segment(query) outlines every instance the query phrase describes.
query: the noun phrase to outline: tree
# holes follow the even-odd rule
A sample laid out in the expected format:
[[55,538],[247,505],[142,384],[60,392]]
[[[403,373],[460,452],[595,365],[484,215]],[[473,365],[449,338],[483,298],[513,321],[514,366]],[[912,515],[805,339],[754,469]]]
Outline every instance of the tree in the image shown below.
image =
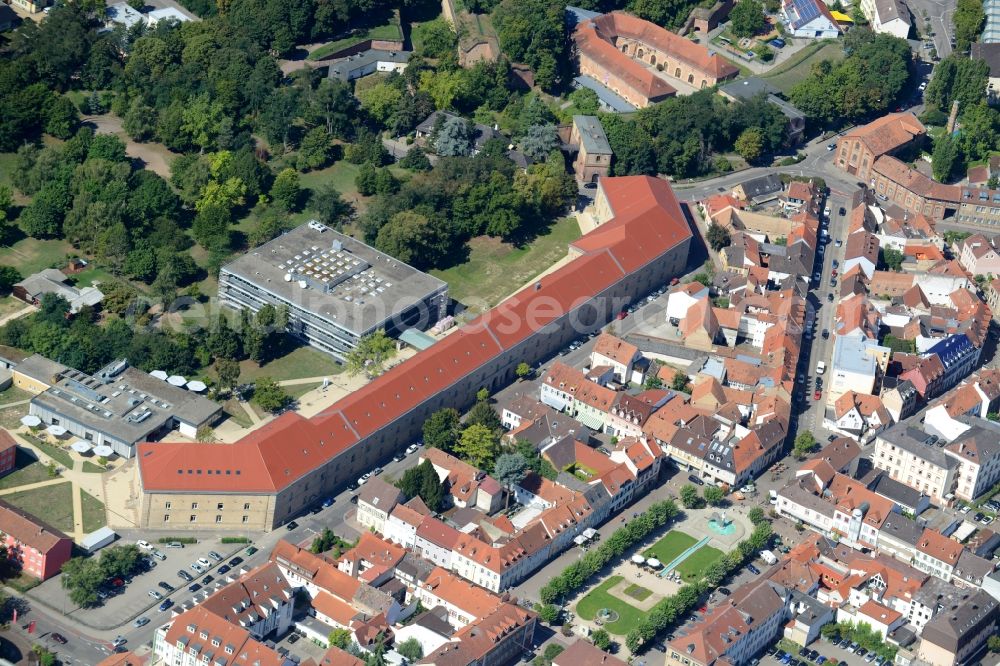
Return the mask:
[[260,377],[255,383],[253,398],[254,403],[264,410],[272,413],[276,413],[282,410],[292,402],[291,396],[270,377]]
[[63,140],[69,139],[73,134],[79,119],[79,115],[75,106],[68,98],[62,95],[53,94],[44,109],[45,120],[44,131],[49,134]]
[[407,659],[410,663],[415,663],[423,657],[423,651],[421,643],[415,637],[411,637],[395,647],[396,652]]
[[960,169],[962,163],[959,140],[949,136],[942,136],[935,140],[932,156],[932,171],[934,178],[942,182],[949,182]]
[[500,432],[502,425],[501,419],[496,410],[489,402],[488,393],[485,398],[481,395],[477,395],[477,400],[467,415],[465,420],[466,426],[476,424],[482,425],[494,432]]
[[70,599],[76,604],[83,607],[95,605],[99,598],[97,594],[100,587],[106,580],[96,558],[86,558],[79,557],[71,559],[62,565],[62,584],[69,592]]
[[703,504],[704,500],[699,496],[697,487],[689,483],[683,485],[679,492],[680,499],[685,508],[700,508]]
[[712,506],[719,506],[723,504],[725,497],[725,493],[721,487],[710,485],[704,489],[704,498],[707,503]]
[[455,447],[455,452],[472,465],[481,469],[490,469],[498,452],[499,445],[496,432],[480,424],[473,424],[464,429]]
[[718,251],[730,245],[731,241],[731,237],[729,231],[724,227],[713,222],[708,227],[706,235],[706,239],[713,250]]
[[407,469],[396,485],[407,498],[420,497],[432,511],[439,511],[442,507],[444,496],[444,491],[437,473],[429,459],[417,466]]
[[299,147],[299,154],[297,162],[298,167],[303,170],[323,168],[330,163],[333,155],[333,145],[331,141],[331,136],[324,126],[316,126],[308,131],[304,136]]
[[325,553],[340,541],[333,531],[328,528],[324,528],[322,532],[314,539],[310,547],[310,551],[315,554]]
[[126,545],[124,546],[115,546],[104,549],[101,553],[99,563],[101,571],[105,578],[124,577],[132,575],[138,567],[142,557],[137,545]]
[[762,31],[767,23],[762,4],[756,0],[741,0],[730,13],[730,29],[737,37],[746,38],[752,37]]
[[901,251],[891,248],[887,248],[882,251],[883,261],[889,269],[895,272],[900,272],[902,269],[902,263],[904,259],[904,256]]
[[955,12],[953,16],[953,22],[955,29],[955,50],[960,53],[965,52],[977,38],[986,20],[983,4],[980,0],[958,0]]
[[413,171],[430,171],[432,166],[426,154],[422,148],[418,146],[413,146],[399,162],[400,167]]
[[14,284],[21,281],[22,277],[20,273],[16,269],[11,266],[0,266],[0,296],[4,296],[9,295]]
[[470,154],[472,147],[472,141],[473,137],[471,124],[465,120],[454,116],[444,116],[444,119],[439,126],[435,128],[433,135],[435,152],[441,156],[464,156]]
[[752,163],[758,160],[763,154],[763,138],[760,129],[756,128],[748,128],[741,133],[734,143],[735,150],[748,162]]
[[301,193],[300,183],[298,174],[294,169],[286,168],[279,173],[275,180],[270,192],[271,197],[274,202],[282,206],[285,210],[292,211],[298,210]]
[[749,520],[755,525],[766,522],[766,518],[764,510],[760,507],[754,507],[749,511],[747,515]]
[[558,147],[560,142],[555,126],[551,124],[535,125],[528,128],[525,136],[521,142],[521,150],[535,161],[540,161],[547,156],[550,152]]
[[987,644],[988,649],[992,652],[1000,652],[1000,636],[995,635],[991,635],[988,639]]
[[424,422],[422,432],[425,445],[431,448],[439,448],[446,452],[452,452],[460,434],[460,416],[457,410],[450,408],[443,408],[431,414]]
[[552,604],[548,603],[545,604],[537,603],[534,606],[534,610],[538,613],[539,619],[544,623],[551,625],[557,621],[559,616],[559,609]]
[[591,633],[590,638],[595,647],[601,650],[607,651],[610,649],[612,641],[607,630],[599,629]]
[[361,338],[355,348],[346,355],[346,367],[349,374],[356,375],[363,371],[370,377],[378,376],[384,371],[386,362],[395,356],[396,351],[395,342],[387,336],[384,329],[380,329],[375,332]]
[[510,497],[514,491],[514,486],[524,478],[528,470],[528,464],[524,457],[517,453],[506,453],[499,456],[496,460],[493,467],[493,476],[507,491],[505,506],[505,511],[509,506]]
[[394,214],[378,232],[375,242],[376,248],[406,263],[418,266],[433,263],[435,254],[435,231],[428,216],[414,211],[405,210]]
[[37,661],[40,666],[55,666],[58,662],[56,654],[40,644],[36,644],[32,647],[32,651],[37,657]]
[[335,629],[329,634],[328,641],[331,646],[340,648],[341,649],[347,649],[353,641],[352,634],[349,629]]
[[371,196],[377,193],[377,172],[374,165],[366,162],[360,166],[359,170],[355,178],[355,184],[359,193],[363,196]]
[[685,392],[690,392],[690,385],[688,376],[682,372],[676,372],[671,383],[671,388],[676,391]]
[[794,441],[793,450],[793,455],[800,460],[804,459],[815,450],[817,446],[817,442],[811,431],[805,431],[798,434]]
[[238,383],[241,371],[239,363],[235,360],[230,358],[217,358],[215,362],[216,371],[219,378],[219,385],[224,389],[231,392]]
[[[515,370],[515,374],[518,379],[524,379],[530,377],[532,373],[532,369],[530,365],[526,362],[522,362],[518,364]],[[2,292],[2,274],[0,274],[0,292]]]
[[354,211],[353,206],[344,200],[340,192],[329,184],[325,184],[313,190],[310,196],[308,207],[316,216],[319,222],[335,228],[340,228],[344,220],[351,216]]

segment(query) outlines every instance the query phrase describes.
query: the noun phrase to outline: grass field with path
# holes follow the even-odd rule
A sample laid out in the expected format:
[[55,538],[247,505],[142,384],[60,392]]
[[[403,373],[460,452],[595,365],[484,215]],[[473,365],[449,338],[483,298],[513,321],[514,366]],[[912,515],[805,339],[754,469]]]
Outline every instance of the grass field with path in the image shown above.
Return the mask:
[[608,591],[623,580],[623,576],[617,575],[609,578],[579,601],[576,606],[576,613],[583,619],[592,621],[601,609],[608,608],[618,613],[619,618],[614,622],[603,625],[607,632],[618,635],[625,635],[640,622],[644,619],[646,613],[630,605],[619,598],[611,596]]
[[60,447],[56,446],[44,441],[38,437],[29,435],[24,437],[32,444],[38,448],[45,454],[61,465],[71,470],[74,465],[73,461],[69,453]]
[[479,237],[470,240],[468,261],[444,270],[431,270],[431,274],[447,282],[451,297],[479,312],[493,306],[558,261],[566,256],[569,243],[580,237],[579,225],[574,217],[567,217],[557,221],[529,244],[519,248],[495,238]]
[[787,96],[795,85],[809,76],[813,64],[826,60],[838,61],[844,58],[842,46],[837,41],[822,41],[805,47],[788,61],[774,69],[762,77],[770,84],[777,88]]
[[15,461],[15,470],[0,479],[0,489],[8,489],[39,482],[51,480],[47,467],[39,462],[33,454],[18,446]]
[[72,482],[66,482],[2,496],[4,500],[32,514],[44,522],[59,530],[70,534],[74,533],[74,523],[72,493]]
[[9,296],[0,298],[0,318],[1,318],[24,309],[28,306],[26,303],[12,296]]
[[[277,381],[295,379],[336,375],[343,371],[343,366],[336,363],[332,357],[311,347],[303,345],[295,348],[289,353],[262,366],[251,360],[245,360],[240,363],[241,372],[240,377],[240,382],[251,382],[261,377],[269,377]],[[208,374],[214,373],[214,368]]]
[[665,566],[669,564],[677,557],[687,549],[697,543],[696,539],[685,533],[677,530],[672,530],[659,540],[650,548],[643,553],[643,557],[653,557],[657,559]]

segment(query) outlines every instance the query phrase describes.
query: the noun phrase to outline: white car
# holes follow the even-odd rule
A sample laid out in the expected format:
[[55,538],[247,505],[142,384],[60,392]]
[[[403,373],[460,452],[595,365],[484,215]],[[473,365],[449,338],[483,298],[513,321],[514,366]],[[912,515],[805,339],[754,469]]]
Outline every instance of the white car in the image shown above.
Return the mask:
[[831,210],[829,206],[827,206],[824,210],[824,215],[827,217],[829,217],[831,213]]
[[148,551],[152,550],[153,548],[152,544],[144,540],[138,540],[137,545],[140,549]]
[[824,374],[826,366],[824,361],[819,361],[816,367],[816,374],[820,375]]
[[146,593],[155,600],[159,601],[163,598],[162,594],[156,590],[150,590]]
[[197,564],[206,569],[210,568],[212,565],[210,561],[206,557],[202,557],[197,560]]
[[417,451],[419,447],[415,444],[411,444],[411,445],[407,447],[406,452],[407,455],[411,455]]
[[927,85],[927,83],[922,81],[918,87],[918,90],[922,92],[926,89]]

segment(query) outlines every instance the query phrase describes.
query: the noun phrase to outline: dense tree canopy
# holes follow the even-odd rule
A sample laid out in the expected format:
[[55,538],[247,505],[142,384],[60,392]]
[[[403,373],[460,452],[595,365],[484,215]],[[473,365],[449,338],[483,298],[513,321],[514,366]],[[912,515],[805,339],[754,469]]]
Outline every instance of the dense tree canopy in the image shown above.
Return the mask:
[[813,120],[826,125],[834,126],[885,113],[896,104],[909,79],[912,59],[910,48],[905,40],[886,34],[875,34],[869,30],[858,28],[850,31],[843,41],[846,57],[838,63],[826,60],[814,64],[809,77],[794,87],[790,95],[793,103]]

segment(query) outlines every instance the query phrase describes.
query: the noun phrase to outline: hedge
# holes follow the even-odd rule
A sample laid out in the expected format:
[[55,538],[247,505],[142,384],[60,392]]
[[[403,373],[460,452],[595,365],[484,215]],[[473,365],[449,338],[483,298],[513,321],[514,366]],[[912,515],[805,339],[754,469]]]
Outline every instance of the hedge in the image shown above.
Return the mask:
[[644,539],[654,530],[664,526],[681,513],[672,499],[652,504],[648,510],[617,530],[598,547],[589,551],[578,561],[565,568],[561,573],[550,580],[540,591],[540,596],[543,603],[550,604],[583,586],[590,577],[602,569],[606,564],[619,557],[627,550]]
[[194,544],[198,543],[198,539],[191,537],[162,537],[158,539],[158,543],[164,544],[173,542],[177,542],[185,544]]
[[222,537],[220,540],[221,543],[226,544],[247,544],[252,543],[250,539],[246,537]]

